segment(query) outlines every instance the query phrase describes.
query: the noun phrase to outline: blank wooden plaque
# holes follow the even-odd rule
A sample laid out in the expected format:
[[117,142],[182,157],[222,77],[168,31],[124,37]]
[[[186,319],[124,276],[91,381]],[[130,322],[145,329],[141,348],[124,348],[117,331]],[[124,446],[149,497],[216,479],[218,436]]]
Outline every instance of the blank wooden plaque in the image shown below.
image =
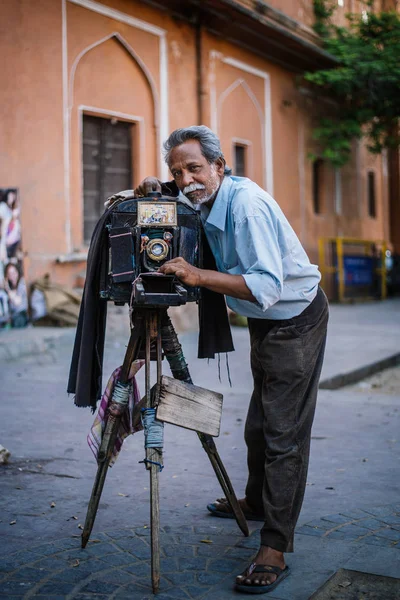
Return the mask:
[[216,437],[219,435],[222,410],[223,395],[216,392],[177,380],[167,376],[162,376],[160,393],[156,416],[158,420],[166,422]]

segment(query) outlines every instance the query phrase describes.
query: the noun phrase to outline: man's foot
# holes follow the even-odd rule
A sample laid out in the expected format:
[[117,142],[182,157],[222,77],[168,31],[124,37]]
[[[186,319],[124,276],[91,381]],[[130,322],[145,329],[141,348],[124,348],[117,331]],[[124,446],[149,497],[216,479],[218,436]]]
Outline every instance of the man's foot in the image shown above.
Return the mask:
[[[229,503],[226,498],[220,498],[214,503],[207,505],[207,508],[213,516],[224,518],[235,518]],[[239,499],[238,502],[242,510],[244,515],[247,520],[265,521],[264,515],[253,510],[246,499]]]
[[289,573],[289,569],[285,564],[283,553],[266,546],[261,546],[251,565],[240,575],[236,579],[236,588],[240,591],[251,593],[267,593],[276,587]]

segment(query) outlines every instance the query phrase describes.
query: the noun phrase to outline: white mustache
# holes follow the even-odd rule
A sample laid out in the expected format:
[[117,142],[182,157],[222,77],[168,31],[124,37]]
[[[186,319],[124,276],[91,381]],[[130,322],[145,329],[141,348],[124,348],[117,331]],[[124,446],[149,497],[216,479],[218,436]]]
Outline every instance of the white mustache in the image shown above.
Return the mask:
[[194,183],[187,186],[183,189],[183,194],[185,195],[189,193],[193,192],[197,190],[202,190],[206,189],[204,185],[202,184],[196,183]]

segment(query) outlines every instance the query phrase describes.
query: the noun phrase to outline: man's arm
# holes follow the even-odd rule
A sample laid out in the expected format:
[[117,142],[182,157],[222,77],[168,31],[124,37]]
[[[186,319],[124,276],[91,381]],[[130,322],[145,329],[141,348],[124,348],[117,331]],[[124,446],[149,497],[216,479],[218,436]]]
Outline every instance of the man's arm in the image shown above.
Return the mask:
[[216,292],[252,302],[256,302],[256,300],[247,286],[244,279],[241,275],[232,275],[210,270],[200,269],[188,263],[182,258],[179,257],[167,262],[160,268],[160,272],[166,274],[174,274],[186,285],[196,287],[204,287]]

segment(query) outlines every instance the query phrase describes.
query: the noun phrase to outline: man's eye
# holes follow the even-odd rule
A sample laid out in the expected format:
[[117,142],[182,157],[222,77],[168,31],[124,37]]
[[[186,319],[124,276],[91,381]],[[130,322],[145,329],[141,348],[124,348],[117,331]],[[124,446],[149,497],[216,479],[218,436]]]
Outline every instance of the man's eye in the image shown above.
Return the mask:
[[200,169],[200,166],[193,166],[189,169],[193,172],[193,171],[196,172]]
[[171,173],[173,174],[172,175],[174,179],[178,178],[181,174],[181,172],[175,171]]

